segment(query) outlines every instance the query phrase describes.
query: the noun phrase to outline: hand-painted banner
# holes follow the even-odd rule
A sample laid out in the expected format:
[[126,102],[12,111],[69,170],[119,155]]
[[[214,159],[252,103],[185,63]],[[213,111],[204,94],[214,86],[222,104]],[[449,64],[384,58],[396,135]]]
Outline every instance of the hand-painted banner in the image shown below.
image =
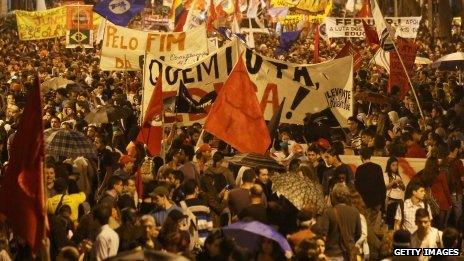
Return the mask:
[[32,12],[24,11],[15,11],[17,22],[18,31],[20,40],[35,40],[46,39],[65,36],[66,32],[66,18],[67,14],[66,7],[57,7],[59,8],[48,9],[50,10]]
[[[416,175],[416,173],[423,169],[424,169],[426,159],[420,158],[398,158],[399,162],[399,174],[401,175],[403,182],[407,185],[412,177]],[[356,155],[339,155],[342,162],[348,165],[353,169],[355,169],[362,164],[361,158]],[[371,162],[375,163],[381,166],[382,170],[386,170],[387,161],[390,158],[386,157],[372,157]]]
[[166,33],[162,32],[149,32],[131,29],[115,25],[107,22],[104,35],[103,42],[100,65],[101,70],[142,70],[141,63],[143,56],[147,53],[162,57],[166,62],[180,66],[187,65],[197,61],[202,57],[208,55],[208,44],[207,40],[206,29],[204,25],[195,28],[185,32]]
[[93,9],[92,11],[93,6],[91,5],[70,5],[68,6],[67,7],[67,24],[66,26],[68,30],[76,29],[77,30],[89,30],[93,29]]
[[[326,32],[330,38],[365,38],[364,30],[362,22],[363,19],[370,25],[374,25],[374,21],[372,18],[353,18],[331,17],[325,17]],[[386,24],[391,24],[396,30],[395,36],[405,38],[416,38],[418,30],[421,17],[385,17]]]
[[[259,55],[247,48],[242,54],[251,80],[256,86],[257,96],[264,114],[265,119],[269,120],[278,109],[281,101],[286,98],[286,102],[283,112],[281,122],[301,124],[307,113],[317,112],[330,107],[340,123],[344,124],[347,118],[352,115],[352,95],[353,78],[352,57],[350,56],[314,65],[303,65],[286,63]],[[166,97],[175,95],[181,81],[187,86],[191,95],[196,98],[200,98],[215,90],[219,90],[228,77],[237,60],[238,54],[236,42],[232,41],[215,52],[188,67],[174,68],[161,60],[151,55],[147,56],[144,75],[144,88],[143,109],[148,105],[156,78],[161,70],[163,77],[163,91]],[[199,121],[203,120],[206,114],[196,114],[179,120],[186,122]],[[206,106],[206,111],[210,110]]]

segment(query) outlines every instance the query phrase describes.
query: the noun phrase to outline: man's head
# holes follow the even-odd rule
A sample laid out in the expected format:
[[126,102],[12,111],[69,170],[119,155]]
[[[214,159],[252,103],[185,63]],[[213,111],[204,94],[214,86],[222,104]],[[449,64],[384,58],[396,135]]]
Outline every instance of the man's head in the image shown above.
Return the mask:
[[452,142],[451,143],[449,147],[449,156],[453,158],[456,158],[458,155],[461,149],[461,141],[457,140],[456,140]]
[[50,122],[50,127],[53,129],[59,129],[61,126],[61,122],[59,118],[55,116],[52,116]]
[[45,166],[45,171],[46,183],[48,184],[52,184],[55,180],[56,175],[55,168],[56,168],[54,164],[48,163]]
[[291,160],[288,167],[290,173],[291,172],[296,172],[298,169],[301,163],[301,160],[300,160],[296,158],[295,158]]
[[143,215],[141,218],[141,225],[144,227],[146,234],[147,239],[155,240],[157,237],[159,233],[159,230],[157,226],[156,227],[156,222],[153,216],[151,215]]
[[106,204],[100,204],[96,206],[93,211],[93,216],[95,220],[99,222],[101,226],[108,224],[109,219],[112,213],[112,207]]
[[359,150],[359,154],[361,158],[362,162],[370,160],[372,155],[372,149],[364,147]]
[[307,155],[308,161],[311,163],[316,163],[320,155],[320,149],[317,145],[313,145],[309,147],[307,151]]
[[158,207],[165,208],[168,203],[169,205],[169,192],[167,188],[163,186],[157,186],[149,195],[151,196],[152,200]]
[[412,195],[411,193],[411,198],[414,198],[420,201],[423,201],[425,197],[426,193],[424,186],[422,184],[415,182],[410,184],[410,188]]
[[263,188],[258,184],[254,184],[250,189],[250,198],[252,202],[258,203],[262,203],[261,201],[263,193]]
[[132,177],[123,181],[123,191],[133,196],[134,195],[136,190],[135,179]]
[[358,128],[358,121],[356,117],[352,116],[348,118],[347,123],[349,131],[352,132],[356,131]]
[[184,164],[182,163],[186,162],[187,157],[184,150],[182,149],[178,149],[178,150],[174,152],[173,157],[173,161],[174,159],[177,163]]
[[331,199],[334,206],[338,204],[345,203],[349,203],[350,197],[350,192],[348,188],[345,184],[341,183],[336,183],[338,184],[335,184],[330,194]]
[[108,179],[107,186],[107,190],[110,190],[114,192],[118,195],[120,195],[123,191],[123,182],[120,176],[112,176]]
[[362,131],[361,137],[362,143],[362,145],[368,147],[372,147],[374,143],[374,140],[375,136],[374,132],[369,129],[365,129],[367,130]]
[[266,184],[269,182],[269,172],[267,168],[259,168],[258,171],[258,178],[261,183]]
[[328,150],[323,154],[324,159],[329,166],[333,166],[337,161],[339,161],[338,157],[338,153],[335,148],[332,148]]
[[101,150],[106,148],[107,142],[104,138],[103,136],[96,136],[94,140],[94,144],[98,150]]
[[183,183],[184,179],[184,175],[182,171],[178,170],[174,170],[167,175],[167,181],[172,187],[177,188]]
[[194,196],[194,197],[198,196],[199,192],[199,190],[198,186],[194,180],[187,180],[183,185],[183,192],[188,196]]
[[254,183],[255,181],[256,175],[254,169],[246,169],[243,174],[242,178],[242,182],[245,183]]
[[421,208],[417,210],[415,214],[415,224],[417,225],[419,233],[420,232],[426,232],[431,226],[431,220],[429,214],[427,210],[423,208]]
[[68,186],[68,183],[66,179],[61,177],[59,178],[57,178],[54,183],[54,188],[58,195],[59,194],[65,194]]

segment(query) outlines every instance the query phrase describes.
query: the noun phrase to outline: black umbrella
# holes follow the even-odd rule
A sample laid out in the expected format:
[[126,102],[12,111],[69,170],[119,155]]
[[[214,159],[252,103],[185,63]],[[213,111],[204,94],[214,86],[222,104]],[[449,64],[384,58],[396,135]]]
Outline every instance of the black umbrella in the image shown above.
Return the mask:
[[464,52],[456,52],[444,56],[439,59],[431,64],[431,67],[434,68],[444,70],[450,70],[463,69],[464,67]]
[[277,161],[270,157],[257,154],[250,153],[246,153],[244,154],[238,154],[230,158],[229,161],[230,162],[237,165],[250,167],[255,168],[260,167],[264,167],[277,171],[284,171],[286,170],[285,166],[281,165]]
[[105,106],[97,109],[89,113],[85,118],[85,120],[89,123],[110,123],[118,120],[127,118],[130,114],[130,112],[128,109],[118,106]]

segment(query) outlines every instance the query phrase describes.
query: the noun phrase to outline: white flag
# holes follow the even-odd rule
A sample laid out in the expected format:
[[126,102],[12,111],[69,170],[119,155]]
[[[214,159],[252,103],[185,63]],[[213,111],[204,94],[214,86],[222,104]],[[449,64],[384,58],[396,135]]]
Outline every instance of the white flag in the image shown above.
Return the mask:
[[355,8],[355,0],[347,0],[345,7],[346,11],[353,12],[354,12]]
[[374,56],[370,62],[371,64],[375,64],[380,66],[384,68],[389,74],[390,72],[390,53],[386,51],[381,48],[379,48]]
[[376,29],[380,42],[381,46],[384,50],[389,51],[394,49],[394,34],[391,34],[391,26],[386,23],[379,6],[378,5],[377,0],[370,0],[371,8],[374,21],[375,21],[375,25]]

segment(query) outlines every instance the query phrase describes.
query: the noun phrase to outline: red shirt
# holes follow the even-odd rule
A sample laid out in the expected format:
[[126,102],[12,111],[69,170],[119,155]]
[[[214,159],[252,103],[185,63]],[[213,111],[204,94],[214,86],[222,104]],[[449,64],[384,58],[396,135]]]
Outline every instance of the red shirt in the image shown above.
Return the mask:
[[426,152],[422,147],[415,143],[411,144],[413,145],[408,146],[407,151],[405,157],[410,158],[426,158]]

